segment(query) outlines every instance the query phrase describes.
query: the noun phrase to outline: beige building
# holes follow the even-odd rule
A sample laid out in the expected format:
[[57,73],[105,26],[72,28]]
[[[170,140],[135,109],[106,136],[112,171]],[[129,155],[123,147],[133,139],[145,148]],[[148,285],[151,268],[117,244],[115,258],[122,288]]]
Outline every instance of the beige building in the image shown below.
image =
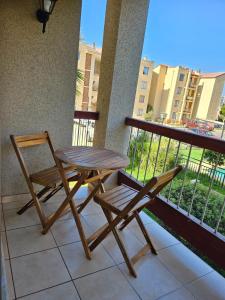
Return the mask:
[[[78,84],[78,92],[76,96],[76,110],[83,110],[96,111],[99,78],[100,70],[101,52],[101,48],[96,48],[95,44],[89,45],[84,43],[80,43],[79,47],[78,68],[83,74],[84,80]],[[134,108],[133,112],[133,116],[137,118],[144,118],[147,108],[150,89],[153,66],[153,62],[148,60],[147,58],[143,58],[140,65],[139,74],[136,92]]]
[[141,61],[137,86],[135,100],[134,104],[133,117],[141,119],[144,119],[146,111],[147,111],[148,101],[151,85],[152,74],[153,68],[153,62],[148,60],[147,58],[143,58]]
[[80,43],[79,47],[78,64],[78,69],[82,72],[83,76],[83,80],[78,85],[78,91],[76,97],[76,110],[85,110],[94,111],[96,110],[97,96],[99,77],[100,71],[101,49],[96,47],[95,44],[89,45],[84,43]]
[[193,113],[193,117],[204,119],[212,120],[216,120],[218,116],[220,108],[221,98],[224,86],[225,78],[225,73],[219,72],[217,73],[212,73],[202,74],[200,77],[199,85],[198,86],[194,109]]
[[197,118],[215,120],[218,114],[225,77],[225,73],[219,73],[201,74],[188,68],[179,66],[175,67],[171,67],[166,65],[159,65],[153,70],[151,87],[149,97],[149,103],[153,109],[153,119],[156,120],[164,119],[169,123],[179,123],[183,120]]

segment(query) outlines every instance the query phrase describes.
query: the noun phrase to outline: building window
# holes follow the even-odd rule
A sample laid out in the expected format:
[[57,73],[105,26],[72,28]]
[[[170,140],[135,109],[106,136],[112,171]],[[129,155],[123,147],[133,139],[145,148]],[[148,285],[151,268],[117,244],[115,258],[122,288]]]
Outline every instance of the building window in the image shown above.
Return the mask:
[[144,95],[140,95],[139,98],[139,103],[144,103],[145,100],[145,96]]
[[149,67],[144,66],[143,71],[143,75],[148,75],[149,73]]
[[184,81],[185,75],[186,74],[180,73],[179,76],[179,81]]
[[176,120],[176,112],[173,112],[172,115],[172,119],[175,120]]
[[142,116],[143,114],[143,109],[139,108],[141,109],[138,109],[137,114],[137,116]]
[[148,89],[147,88],[147,81],[141,81],[140,88],[144,90]]
[[179,100],[175,100],[175,104],[174,105],[175,107],[179,107],[180,101]]
[[182,87],[177,87],[176,91],[176,95],[180,95],[182,92]]

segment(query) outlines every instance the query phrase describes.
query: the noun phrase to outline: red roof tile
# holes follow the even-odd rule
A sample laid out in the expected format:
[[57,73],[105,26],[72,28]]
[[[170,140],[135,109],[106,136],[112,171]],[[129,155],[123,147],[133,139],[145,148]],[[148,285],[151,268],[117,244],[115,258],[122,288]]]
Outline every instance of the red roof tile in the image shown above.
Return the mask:
[[225,75],[225,72],[217,72],[213,73],[204,73],[200,75],[202,79],[203,78],[213,78],[218,77],[222,75]]

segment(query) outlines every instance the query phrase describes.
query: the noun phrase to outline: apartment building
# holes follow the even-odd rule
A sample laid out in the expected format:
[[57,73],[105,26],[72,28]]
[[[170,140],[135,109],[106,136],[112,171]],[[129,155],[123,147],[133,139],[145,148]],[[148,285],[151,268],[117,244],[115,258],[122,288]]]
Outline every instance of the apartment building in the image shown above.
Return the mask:
[[225,73],[217,73],[201,74],[198,72],[182,66],[172,67],[165,65],[160,65],[153,69],[150,92],[149,95],[149,103],[153,109],[153,119],[157,121],[164,119],[169,123],[180,123],[182,120],[198,118],[211,120],[215,120],[217,118],[220,105],[220,101],[223,89],[225,78]]
[[138,81],[137,86],[135,99],[133,113],[133,117],[135,118],[144,119],[147,110],[149,94],[150,92],[152,75],[153,67],[154,62],[147,59],[148,58],[143,58],[141,61],[140,65]]
[[78,65],[78,69],[82,72],[83,76],[83,80],[79,83],[77,87],[76,104],[76,110],[85,110],[94,111],[96,110],[97,96],[99,79],[100,69],[101,53],[101,49],[96,47],[95,44],[89,45],[84,43],[80,43],[79,48]]
[[194,108],[192,116],[193,118],[197,118],[211,120],[216,120],[218,116],[220,110],[220,106],[221,98],[224,86],[225,78],[225,72],[219,72],[217,73],[213,73],[201,74],[196,96]]
[[[89,45],[84,43],[80,43],[79,48],[78,68],[82,73],[84,78],[82,82],[78,84],[78,92],[76,96],[76,110],[83,110],[96,111],[97,98],[99,78],[100,72],[101,50],[94,45]],[[153,66],[153,62],[148,60],[146,57],[141,60],[135,100],[133,116],[137,118],[143,119],[145,115],[147,108],[150,89]]]

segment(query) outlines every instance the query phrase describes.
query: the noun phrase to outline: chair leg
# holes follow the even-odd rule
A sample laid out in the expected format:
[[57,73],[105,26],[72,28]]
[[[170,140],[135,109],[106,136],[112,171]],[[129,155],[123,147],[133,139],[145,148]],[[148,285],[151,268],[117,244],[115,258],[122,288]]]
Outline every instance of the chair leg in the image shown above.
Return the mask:
[[[24,205],[17,213],[17,214],[22,215],[26,210],[34,205],[34,200],[32,199]],[[38,193],[37,194],[37,198],[39,199],[45,194],[49,191],[50,188],[49,187],[45,187]]]
[[[121,252],[129,270],[130,274],[136,278],[137,276],[137,275],[130,260],[124,245],[118,234],[117,229],[118,228],[114,227],[112,228],[112,232],[116,240]],[[103,209],[104,213],[109,223],[111,223],[113,219],[112,216],[111,212],[104,208]]]
[[142,221],[139,215],[138,211],[135,211],[133,214],[143,234],[146,241],[149,246],[152,253],[156,255],[157,255],[157,252],[150,238]]
[[123,221],[124,222],[120,225],[119,230],[121,231],[134,219],[134,215],[133,214],[129,216]]
[[44,204],[46,202],[59,191],[63,188],[63,184],[61,184],[59,185],[50,192],[42,201]]

